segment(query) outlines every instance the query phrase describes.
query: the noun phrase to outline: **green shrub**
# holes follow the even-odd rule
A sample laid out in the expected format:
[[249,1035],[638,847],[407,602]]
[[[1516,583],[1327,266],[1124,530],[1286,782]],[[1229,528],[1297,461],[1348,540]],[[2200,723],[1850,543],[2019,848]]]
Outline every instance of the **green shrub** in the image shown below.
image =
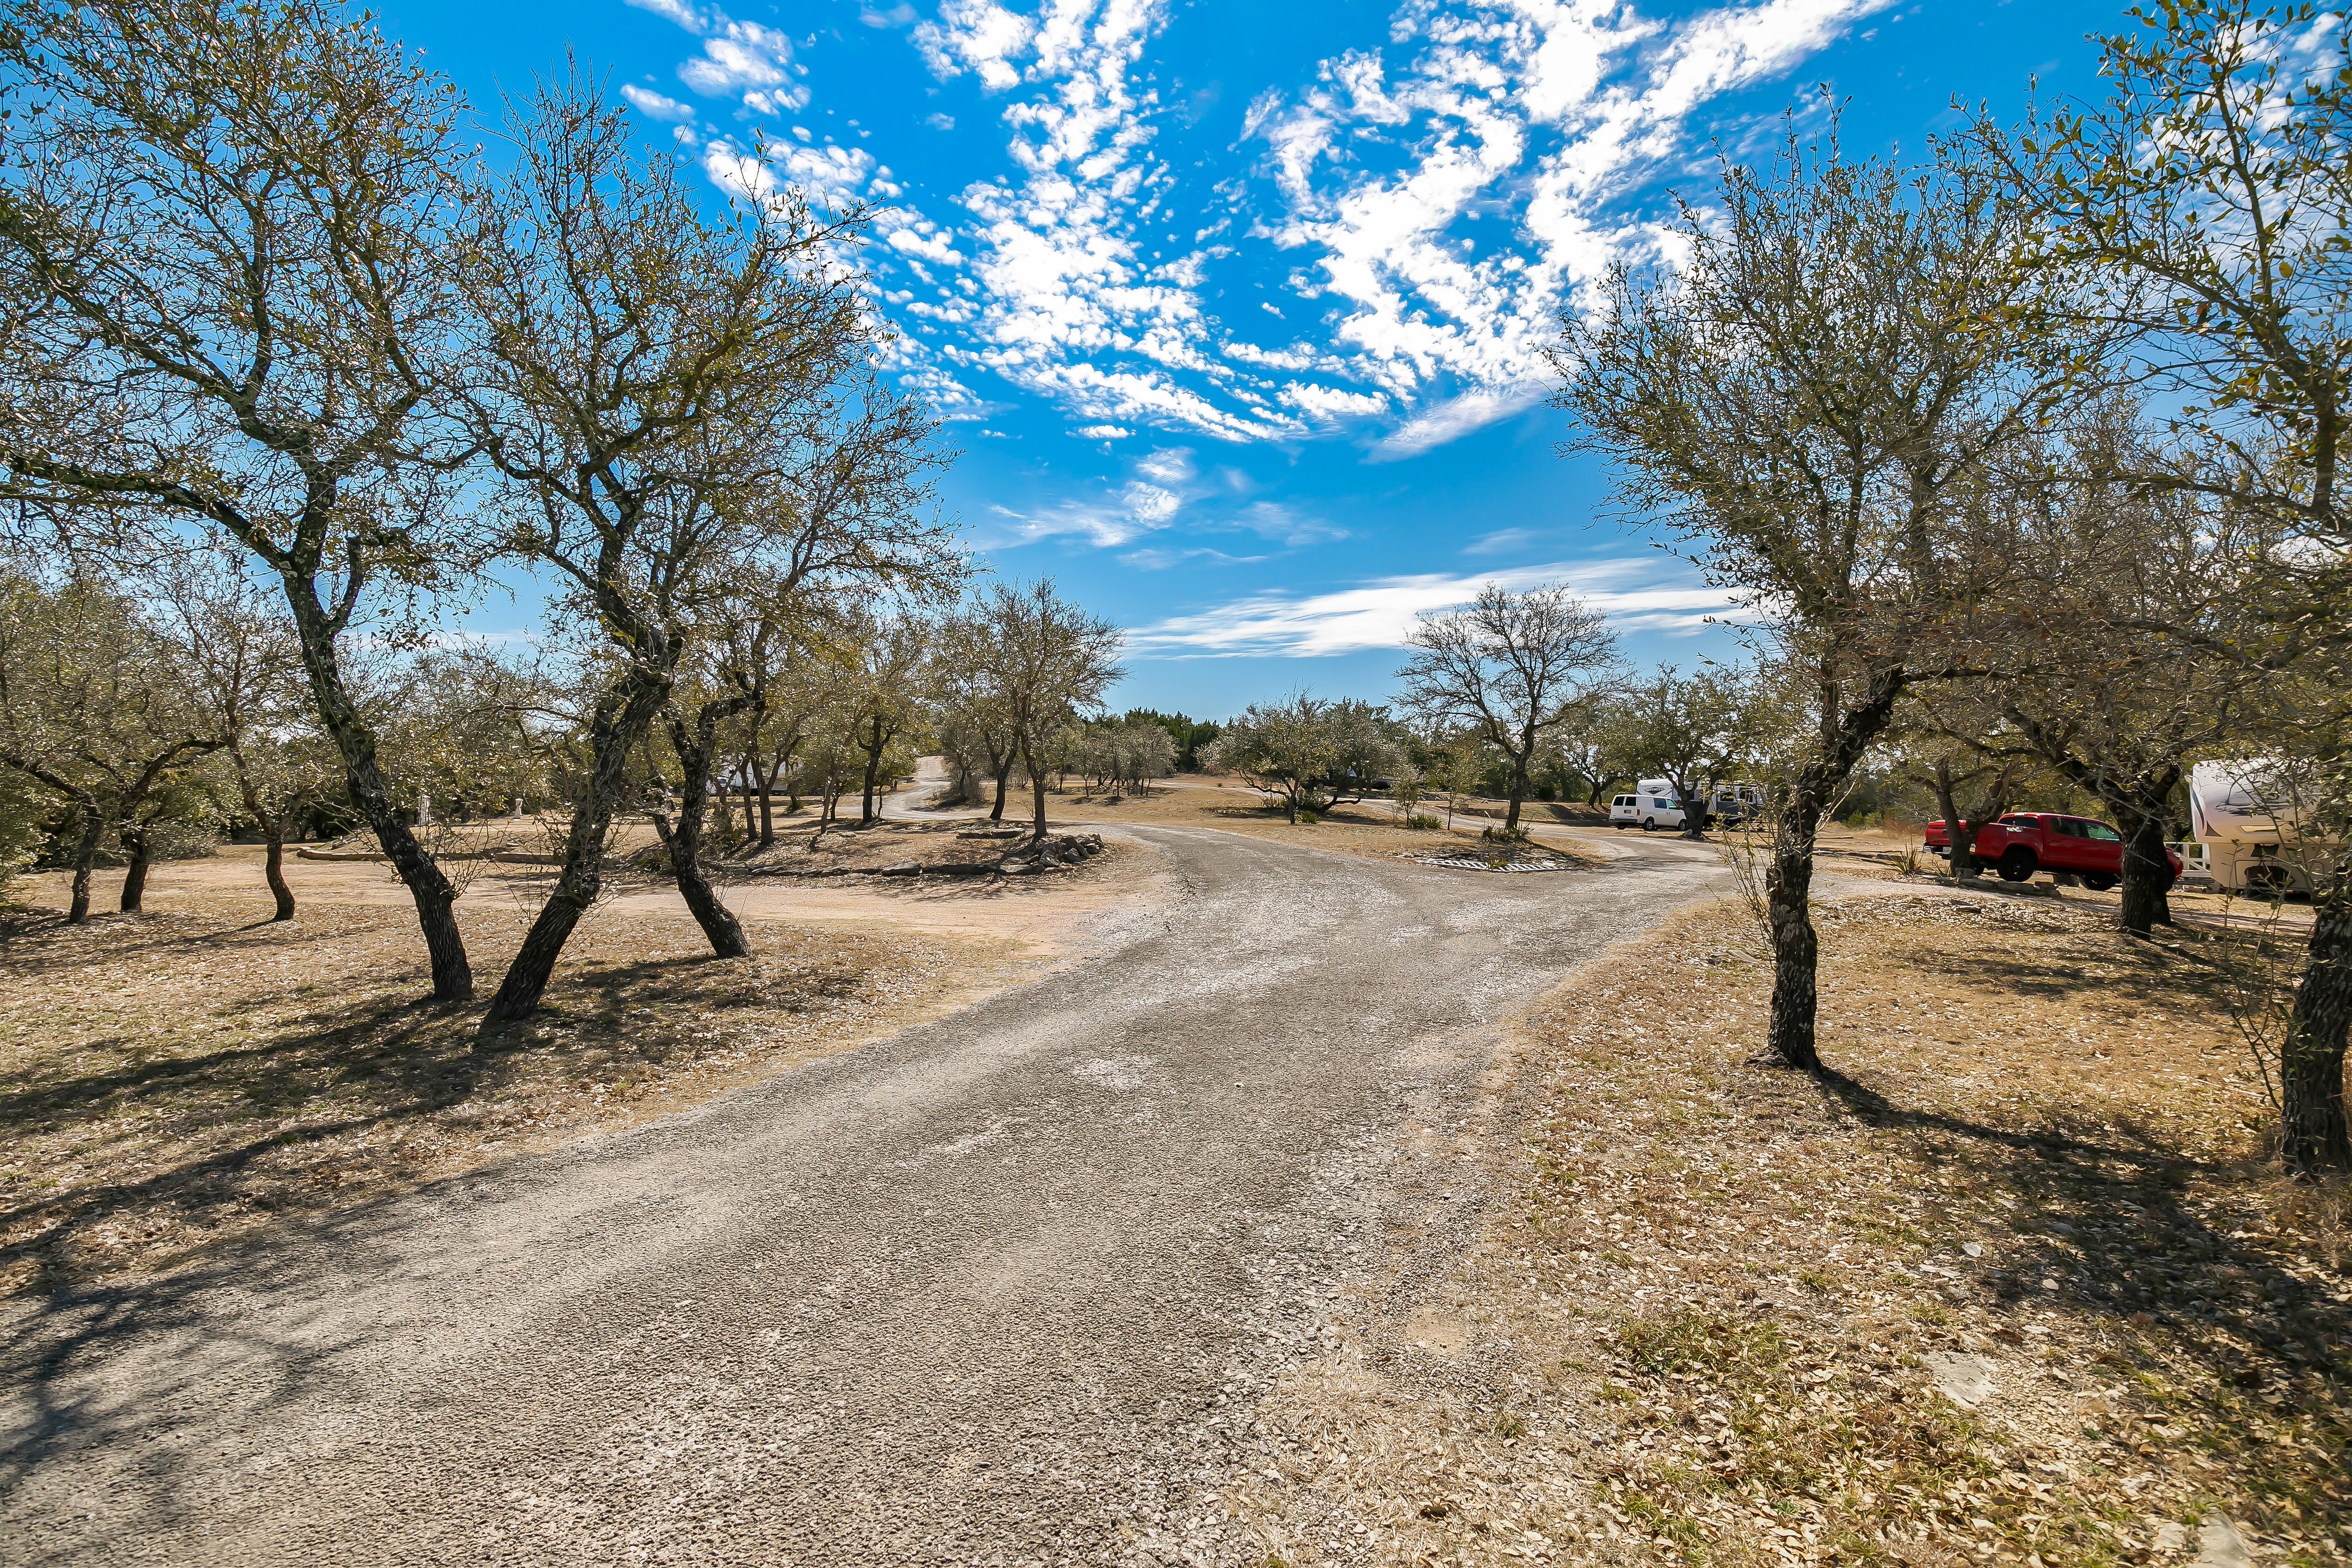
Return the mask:
[[1410,814],[1405,820],[1405,825],[1408,828],[1420,829],[1436,829],[1442,826],[1441,819],[1434,816],[1424,814]]
[[1315,825],[1319,823],[1320,817],[1318,814],[1310,810],[1302,810],[1297,813],[1296,821],[1301,825]]

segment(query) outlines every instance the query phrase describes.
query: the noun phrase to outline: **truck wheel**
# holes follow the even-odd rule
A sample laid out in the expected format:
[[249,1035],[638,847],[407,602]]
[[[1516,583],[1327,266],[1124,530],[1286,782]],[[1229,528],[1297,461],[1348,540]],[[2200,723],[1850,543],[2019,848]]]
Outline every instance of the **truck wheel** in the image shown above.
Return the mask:
[[2081,879],[2085,887],[2092,890],[2104,892],[2112,889],[2116,885],[2118,879],[2113,875],[2085,872],[2082,874]]
[[2014,883],[2021,883],[2030,880],[2037,868],[2036,858],[2032,850],[2021,847],[2010,849],[2003,854],[1999,863],[1998,871],[2001,879]]

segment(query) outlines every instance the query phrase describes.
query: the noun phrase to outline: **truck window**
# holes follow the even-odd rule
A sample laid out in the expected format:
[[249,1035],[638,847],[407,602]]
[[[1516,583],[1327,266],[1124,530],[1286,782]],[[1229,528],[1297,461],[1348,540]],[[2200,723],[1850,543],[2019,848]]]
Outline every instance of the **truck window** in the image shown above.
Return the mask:
[[2096,822],[2087,822],[2083,825],[2084,835],[2090,839],[2105,842],[2120,842],[2120,835],[2116,829],[2105,824]]
[[2032,829],[2038,826],[2036,818],[2030,816],[2011,815],[2000,819],[2000,825],[2017,828]]
[[2058,834],[2062,836],[2075,837],[2084,837],[2084,825],[2076,820],[2061,818],[2056,821],[2055,827]]

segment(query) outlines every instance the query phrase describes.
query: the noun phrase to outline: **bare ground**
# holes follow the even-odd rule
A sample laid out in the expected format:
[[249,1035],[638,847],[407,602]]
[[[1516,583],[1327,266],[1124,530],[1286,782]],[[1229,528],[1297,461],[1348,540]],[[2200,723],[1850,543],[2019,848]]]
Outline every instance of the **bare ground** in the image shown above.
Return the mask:
[[[624,870],[569,946],[538,1021],[509,1039],[478,1040],[478,1004],[433,1006],[413,915],[387,868],[370,861],[289,861],[300,905],[296,922],[270,924],[255,849],[156,868],[142,915],[101,914],[79,930],[61,924],[62,878],[31,879],[0,934],[0,1289],[52,1292],[175,1264],[200,1247],[493,1161],[675,1112],[737,1086],[933,1017],[1033,975],[1083,947],[1087,919],[1108,905],[1150,905],[1166,894],[1141,847],[1120,843],[1081,868],[981,886],[849,877],[845,888],[740,875],[726,896],[747,923],[754,957],[719,962],[664,879]],[[459,906],[478,977],[487,988],[509,959],[552,874],[538,866],[477,866]],[[894,826],[783,852],[843,868],[955,850],[952,835]]]
[[[1227,1496],[1270,1563],[1589,1562],[2058,1563],[2232,1562],[2343,1563],[2352,1554],[2352,1253],[2343,1187],[2289,1186],[2263,1161],[2264,1090],[2227,1006],[2236,984],[2227,945],[2189,933],[2155,944],[2126,942],[2079,908],[1892,889],[1824,908],[1825,1081],[1752,1064],[1770,976],[1737,904],[1688,913],[1579,976],[1536,1011],[1515,1074],[1446,1139],[1486,1215],[1475,1242],[1443,1271],[1395,1274],[1361,1291],[1313,1359],[1262,1405],[1255,1471]],[[1982,1398],[1968,1406],[1938,1389],[1938,1374]],[[1497,1164],[1475,1157],[1496,1133],[1509,1138]]]

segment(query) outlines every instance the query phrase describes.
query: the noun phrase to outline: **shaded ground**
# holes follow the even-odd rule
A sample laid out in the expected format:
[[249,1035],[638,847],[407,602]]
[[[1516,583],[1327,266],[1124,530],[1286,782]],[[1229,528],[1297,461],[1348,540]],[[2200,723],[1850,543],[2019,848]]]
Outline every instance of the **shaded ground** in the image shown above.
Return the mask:
[[[739,1084],[867,1039],[1035,972],[1045,952],[1016,940],[752,922],[752,959],[716,961],[695,924],[676,910],[604,908],[575,935],[534,1025],[485,1050],[476,1039],[479,1004],[440,1007],[417,1001],[427,986],[414,916],[397,904],[305,900],[296,923],[257,922],[257,898],[163,888],[145,916],[102,915],[79,930],[20,905],[0,947],[0,1289],[51,1291],[170,1262],[194,1247],[544,1145],[667,1112]],[[476,972],[493,980],[518,943],[530,899],[501,899],[480,881],[462,907]],[[173,866],[158,881],[189,880]]]
[[1434,1564],[1549,1562],[2186,1563],[2207,1520],[2236,1520],[2259,1562],[2338,1563],[2352,1555],[2352,1258],[2344,1189],[2290,1186],[2263,1163],[2262,1075],[2230,1018],[2238,956],[2216,941],[2136,943],[2058,904],[1889,892],[1823,906],[1827,1082],[1751,1064],[1770,984],[1753,926],[1733,906],[1687,913],[1553,995],[1536,1015],[1514,1089],[1486,1111],[1517,1143],[1487,1176],[1483,1229],[1458,1266],[1437,1279],[1392,1278],[1366,1289],[1326,1350],[1264,1405],[1255,1478],[1228,1498],[1272,1561]]

